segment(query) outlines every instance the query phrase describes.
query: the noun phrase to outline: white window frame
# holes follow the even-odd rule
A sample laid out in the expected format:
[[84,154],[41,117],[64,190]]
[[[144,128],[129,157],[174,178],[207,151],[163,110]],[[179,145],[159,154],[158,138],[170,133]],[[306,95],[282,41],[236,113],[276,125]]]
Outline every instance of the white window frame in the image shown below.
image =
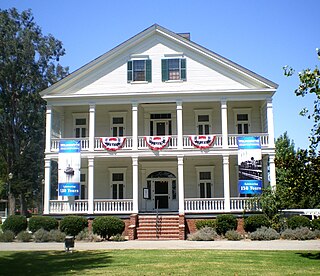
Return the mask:
[[[123,199],[127,198],[126,197],[126,174],[127,168],[109,168],[110,180],[110,199],[113,199],[113,185],[116,184],[117,186],[117,199],[119,199],[119,190],[118,186],[119,184],[123,184]],[[122,173],[123,175],[123,181],[113,181],[113,174],[115,174],[116,173]]]
[[[121,111],[117,112],[109,112],[110,120],[110,136],[113,136],[113,128],[116,127],[122,126],[123,128],[123,136],[126,136],[126,122],[127,112],[125,111]],[[123,119],[123,124],[113,124],[113,118],[117,118],[115,117],[122,117]],[[119,131],[120,130],[116,131],[119,132]]]
[[[238,134],[238,124],[237,115],[242,114],[247,114],[248,116],[248,133],[251,133],[251,113],[252,109],[250,108],[235,108],[233,109],[234,115],[235,129],[235,133]],[[240,121],[241,123],[245,123],[245,121]],[[244,134],[243,132],[241,135]]]
[[[214,196],[214,166],[196,166],[197,182],[197,190],[198,198],[200,198],[200,183],[206,181],[207,184],[208,180],[201,180],[200,177],[200,173],[203,172],[210,172],[211,174],[211,181],[210,179],[211,185],[211,198],[215,197]],[[205,184],[205,195],[207,195],[207,187]]]
[[196,135],[199,135],[199,125],[207,125],[203,122],[199,122],[198,120],[198,116],[201,115],[208,115],[209,117],[208,126],[209,124],[209,133],[207,134],[212,134],[212,109],[202,109],[200,110],[194,110],[195,116],[195,131]]
[[79,128],[77,124],[76,126],[76,120],[79,119],[86,119],[86,124],[80,126],[85,126],[80,128],[86,128],[86,136],[84,137],[81,136],[77,138],[84,138],[90,137],[89,136],[89,132],[88,134],[89,128],[89,118],[88,113],[74,113],[72,114],[73,118],[73,131],[75,139],[76,137],[76,129]]

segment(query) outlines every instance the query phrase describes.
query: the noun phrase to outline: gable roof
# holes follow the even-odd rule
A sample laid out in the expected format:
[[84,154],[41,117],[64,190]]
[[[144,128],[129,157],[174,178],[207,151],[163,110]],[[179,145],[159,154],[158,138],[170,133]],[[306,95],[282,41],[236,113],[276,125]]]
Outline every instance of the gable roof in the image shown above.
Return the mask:
[[64,85],[68,84],[71,82],[75,82],[83,76],[105,63],[115,56],[129,48],[141,42],[156,33],[158,33],[168,38],[195,50],[213,60],[230,69],[248,77],[272,89],[277,89],[278,85],[271,81],[224,57],[188,39],[184,36],[173,32],[157,24],[155,24],[144,30],[115,47],[109,51],[76,70],[61,80],[55,83],[40,93],[41,96],[45,96],[57,89],[63,89]]

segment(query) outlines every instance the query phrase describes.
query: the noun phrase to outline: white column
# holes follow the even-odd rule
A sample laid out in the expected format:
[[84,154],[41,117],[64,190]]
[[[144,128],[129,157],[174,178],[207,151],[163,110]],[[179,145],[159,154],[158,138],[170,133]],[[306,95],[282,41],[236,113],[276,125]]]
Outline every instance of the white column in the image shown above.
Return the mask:
[[133,150],[138,150],[138,105],[137,103],[133,103],[132,106],[132,146]]
[[182,106],[182,102],[178,102],[176,103],[177,105],[176,109],[177,111],[177,148],[181,150],[182,148],[183,150],[183,123]]
[[95,139],[95,104],[90,104],[89,109],[89,151],[94,151]]
[[45,162],[45,175],[44,194],[44,209],[43,213],[45,214],[49,214],[50,210],[50,194],[51,180],[50,182],[51,176],[51,159],[47,159],[46,157]]
[[46,110],[46,145],[45,152],[50,152],[51,148],[51,140],[52,122],[52,107],[51,105],[47,105]]
[[274,126],[273,111],[273,107],[272,100],[270,97],[267,101],[267,123],[268,127],[269,141],[269,146],[271,147],[275,147],[274,140]]
[[227,104],[226,100],[222,100],[221,103],[221,115],[222,133],[222,145],[224,149],[227,149],[228,147],[228,128],[227,111]]
[[275,159],[275,155],[271,154],[273,155],[269,155],[269,159],[270,173],[270,185],[273,191],[274,190],[276,189],[276,176]]
[[228,155],[224,155],[223,158],[223,172],[224,188],[224,192],[225,208],[225,212],[230,212],[230,193],[229,168],[229,157]]
[[132,192],[133,198],[133,213],[137,214],[138,212],[138,157],[132,157],[133,175],[132,184],[133,182],[133,194]]
[[94,212],[94,159],[93,157],[89,157],[88,160],[88,214],[93,214]]
[[184,179],[183,174],[184,176],[183,158],[182,156],[178,156],[178,183],[179,201],[179,214],[183,214],[185,213],[184,206]]

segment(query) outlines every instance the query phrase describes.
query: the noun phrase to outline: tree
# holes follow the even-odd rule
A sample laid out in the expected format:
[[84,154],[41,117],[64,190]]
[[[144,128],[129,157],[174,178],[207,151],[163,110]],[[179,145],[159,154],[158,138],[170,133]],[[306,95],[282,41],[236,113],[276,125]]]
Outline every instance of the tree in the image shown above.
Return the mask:
[[[1,176],[4,182],[9,183],[8,197],[9,201],[9,213],[13,214],[15,206],[15,198],[19,197],[22,213],[26,208],[25,201],[32,197],[39,189],[43,172],[44,132],[44,125],[45,103],[38,93],[66,75],[69,70],[59,64],[59,58],[65,54],[62,43],[51,35],[43,35],[40,28],[34,21],[31,10],[27,10],[20,13],[14,8],[7,10],[0,10],[0,131],[0,162],[5,169]],[[9,181],[8,177],[9,173],[13,173],[13,178]]]
[[[309,138],[311,149],[316,150],[320,142],[320,72],[317,66],[313,70],[308,68],[298,73],[300,83],[298,87],[294,92],[298,96],[304,97],[308,94],[314,95],[314,100],[313,111],[307,108],[303,108],[299,114],[313,120],[313,126]],[[293,68],[286,66],[283,68],[285,76],[293,76],[294,72]],[[319,60],[320,58],[320,49],[316,48]]]

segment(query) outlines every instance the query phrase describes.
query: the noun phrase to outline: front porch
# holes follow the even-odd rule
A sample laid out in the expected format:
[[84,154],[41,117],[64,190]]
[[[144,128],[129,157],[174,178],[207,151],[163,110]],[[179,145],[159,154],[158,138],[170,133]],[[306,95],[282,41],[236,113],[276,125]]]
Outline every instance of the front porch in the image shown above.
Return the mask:
[[[133,199],[119,199],[115,200],[107,199],[95,199],[93,202],[93,213],[89,213],[89,204],[88,200],[73,200],[69,201],[59,200],[50,200],[49,214],[56,215],[70,214],[91,215],[99,215],[103,214],[110,215],[133,214]],[[225,205],[225,199],[221,198],[186,198],[184,201],[184,214],[205,214],[232,213],[240,213],[260,210],[258,202],[251,198],[235,197],[230,199],[230,210],[226,210]]]

